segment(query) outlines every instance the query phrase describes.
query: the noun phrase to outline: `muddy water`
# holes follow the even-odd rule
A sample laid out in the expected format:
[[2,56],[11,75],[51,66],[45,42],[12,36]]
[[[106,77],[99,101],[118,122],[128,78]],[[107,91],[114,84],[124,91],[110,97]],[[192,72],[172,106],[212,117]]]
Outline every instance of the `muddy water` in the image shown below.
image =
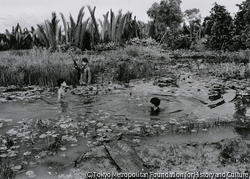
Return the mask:
[[[152,85],[152,82],[134,82],[131,87],[127,88],[115,89],[113,85],[111,92],[108,94],[98,96],[98,99],[88,104],[83,103],[80,96],[75,95],[71,95],[67,112],[62,112],[62,108],[60,104],[50,104],[38,99],[28,102],[8,102],[0,104],[0,114],[1,118],[9,119],[13,119],[13,122],[1,128],[1,134],[6,132],[15,126],[19,125],[18,122],[24,119],[30,119],[55,118],[60,115],[66,115],[81,122],[82,119],[77,118],[78,113],[106,112],[111,116],[125,118],[135,121],[144,121],[148,122],[153,121],[168,121],[172,119],[178,119],[189,115],[197,118],[204,119],[210,118],[214,120],[220,118],[232,118],[235,111],[233,103],[226,103],[214,109],[210,109],[203,101],[207,101],[207,90],[203,89],[193,92],[188,89],[184,91],[183,88],[162,88]],[[205,130],[202,132],[197,132],[186,134],[174,134],[162,135],[145,139],[146,142],[164,143],[171,142],[180,143],[189,141],[192,142],[202,141],[213,142],[228,138],[234,138],[238,135],[231,126],[227,126],[225,127],[216,127]],[[43,162],[53,166],[53,162],[62,165],[61,170],[58,170],[57,173],[64,173],[74,166],[74,161],[80,154],[88,149],[86,138],[79,137],[78,139],[77,146],[67,147],[67,151],[60,151],[58,156],[46,157]],[[40,165],[30,166],[30,170],[34,171],[38,178],[53,178],[57,175],[52,172],[53,167],[49,168],[45,165]],[[157,97],[161,99],[161,105],[160,103],[161,113],[157,116],[150,116],[150,104],[149,102],[152,97]],[[56,101],[56,94],[55,94],[45,99],[48,101]],[[27,178],[26,174],[22,173],[17,176],[17,178]],[[31,148],[23,146],[19,149],[25,151]],[[41,141],[40,145],[36,146],[42,148],[43,142]],[[192,88],[195,88],[194,83]]]

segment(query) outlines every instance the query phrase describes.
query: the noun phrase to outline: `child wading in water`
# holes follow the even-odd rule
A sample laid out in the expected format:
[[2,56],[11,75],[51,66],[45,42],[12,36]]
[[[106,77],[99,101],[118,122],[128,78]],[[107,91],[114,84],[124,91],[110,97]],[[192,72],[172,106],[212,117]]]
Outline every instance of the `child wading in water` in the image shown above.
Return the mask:
[[81,85],[85,85],[83,86],[91,84],[91,73],[88,60],[87,58],[82,58],[82,66],[80,67],[76,65],[75,64],[75,69],[78,71],[79,77],[78,76],[79,80],[79,84]]
[[66,94],[66,88],[68,87],[64,79],[61,79],[57,80],[57,82],[59,87],[58,92],[58,100],[61,104],[62,110],[62,112],[66,112],[68,107],[68,101],[64,98],[66,97],[65,92]]
[[151,97],[150,103],[152,104],[151,108],[151,112],[150,115],[157,116],[160,112],[160,107],[159,109],[160,102],[161,102],[159,98],[155,97],[153,97],[152,99]]

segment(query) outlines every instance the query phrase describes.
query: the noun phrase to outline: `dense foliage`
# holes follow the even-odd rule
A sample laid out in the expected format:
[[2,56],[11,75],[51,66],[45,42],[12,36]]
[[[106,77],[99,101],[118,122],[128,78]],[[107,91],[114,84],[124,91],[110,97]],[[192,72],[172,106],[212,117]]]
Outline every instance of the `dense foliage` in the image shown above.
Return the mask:
[[[26,28],[22,29],[18,23],[16,27],[13,26],[11,32],[0,33],[0,51],[15,49],[30,49],[34,47],[44,47],[52,51],[59,50],[65,51],[70,48],[76,48],[82,50],[106,50],[113,49],[119,46],[123,46],[123,44],[133,38],[146,39],[150,37],[160,44],[165,44],[168,49],[189,49],[197,51],[204,51],[205,49],[218,50],[227,50],[231,51],[244,50],[250,47],[249,33],[250,25],[250,0],[245,0],[240,4],[236,4],[239,9],[233,18],[227,10],[225,6],[215,3],[208,16],[203,19],[200,14],[200,10],[195,8],[182,12],[180,7],[182,0],[161,0],[160,3],[153,3],[146,13],[152,20],[146,23],[136,20],[136,16],[132,17],[131,11],[123,14],[121,10],[116,14],[111,10],[104,14],[102,19],[96,19],[95,14],[95,6],[93,9],[89,6],[86,7],[90,14],[90,17],[84,18],[85,10],[84,6],[80,9],[76,21],[70,14],[68,22],[62,13],[60,13],[61,19],[57,17],[56,13],[52,13],[52,20],[45,20],[44,23],[37,24],[37,28],[32,27],[30,31]],[[61,21],[63,26],[58,23]]]
[[216,3],[215,3],[213,8],[212,8],[210,12],[210,16],[205,18],[204,23],[205,29],[205,33],[208,37],[208,46],[213,49],[221,49],[225,50],[231,44],[231,40],[233,36],[233,20],[229,13],[224,6],[221,6]]

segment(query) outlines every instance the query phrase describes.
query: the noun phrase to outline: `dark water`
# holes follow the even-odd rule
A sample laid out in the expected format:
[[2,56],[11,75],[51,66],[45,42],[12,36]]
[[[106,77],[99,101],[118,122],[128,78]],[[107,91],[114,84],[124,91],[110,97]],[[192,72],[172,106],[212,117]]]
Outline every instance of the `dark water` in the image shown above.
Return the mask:
[[[6,125],[1,129],[1,134],[7,131],[24,119],[28,119],[55,118],[59,115],[66,115],[75,118],[80,114],[85,113],[98,113],[98,111],[104,111],[112,116],[127,118],[136,121],[150,121],[154,120],[167,121],[172,118],[178,119],[187,116],[203,119],[211,118],[211,121],[215,121],[215,119],[230,119],[241,116],[246,116],[248,106],[246,104],[244,110],[241,106],[241,102],[227,102],[224,104],[215,108],[211,109],[207,105],[203,104],[200,98],[192,97],[187,97],[180,95],[176,96],[170,93],[163,92],[161,88],[154,86],[150,83],[140,83],[131,88],[115,90],[110,94],[101,95],[94,97],[87,102],[87,98],[82,96],[74,95],[69,95],[67,99],[68,100],[67,104],[55,103],[57,97],[56,94],[41,100],[39,99],[28,102],[8,102],[0,104],[0,118],[13,119],[13,122]],[[158,116],[150,116],[150,109],[151,105],[149,101],[153,97],[157,97],[162,100],[160,105],[161,111]]]

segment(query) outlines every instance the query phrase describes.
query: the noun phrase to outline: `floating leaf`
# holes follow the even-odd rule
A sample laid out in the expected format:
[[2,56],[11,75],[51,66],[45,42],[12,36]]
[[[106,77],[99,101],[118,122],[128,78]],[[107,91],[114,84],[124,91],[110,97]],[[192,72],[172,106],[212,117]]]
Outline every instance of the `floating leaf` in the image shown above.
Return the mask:
[[53,133],[51,131],[47,131],[46,133],[47,135],[51,135]]
[[35,167],[37,164],[37,162],[33,161],[32,160],[29,164],[30,167]]
[[26,156],[31,154],[31,152],[29,151],[26,152],[25,151],[23,155]]
[[3,121],[8,123],[9,121],[9,123],[14,121],[12,120],[14,119],[3,119],[5,120]]
[[197,130],[193,129],[192,128],[191,132],[195,133],[199,132]]
[[12,136],[13,135],[15,135],[19,132],[14,129],[11,129],[7,132],[6,133],[8,134]]
[[201,130],[204,132],[207,132],[207,129],[205,128]]
[[1,147],[0,146],[0,150],[7,150],[7,147],[5,146]]
[[45,157],[47,155],[47,151],[42,151],[41,153],[40,151],[40,156],[43,157]]
[[22,133],[17,133],[17,135],[16,136],[20,138],[24,136],[24,134]]
[[7,157],[7,154],[1,154],[0,157],[3,158]]
[[39,138],[43,138],[42,139],[47,137],[47,135],[45,134],[43,134],[39,136]]
[[67,156],[66,153],[63,153],[61,156],[65,158]]
[[51,175],[53,174],[49,171],[47,171],[49,175]]
[[64,146],[60,148],[60,150],[65,151],[66,150],[66,146],[65,148]]
[[29,178],[33,178],[37,176],[36,175],[34,171],[29,170],[29,171],[26,172],[26,174]]
[[60,127],[64,129],[68,128],[70,126],[67,124],[61,124]]
[[18,155],[14,152],[10,152],[8,155],[8,157],[14,157]]
[[57,138],[58,134],[52,134],[54,135],[50,135],[55,138],[56,136]]
[[20,165],[16,165],[18,166],[15,166],[12,168],[14,171],[21,170],[22,166]]
[[169,121],[170,124],[176,124],[177,122],[177,120],[173,118],[170,118]]

